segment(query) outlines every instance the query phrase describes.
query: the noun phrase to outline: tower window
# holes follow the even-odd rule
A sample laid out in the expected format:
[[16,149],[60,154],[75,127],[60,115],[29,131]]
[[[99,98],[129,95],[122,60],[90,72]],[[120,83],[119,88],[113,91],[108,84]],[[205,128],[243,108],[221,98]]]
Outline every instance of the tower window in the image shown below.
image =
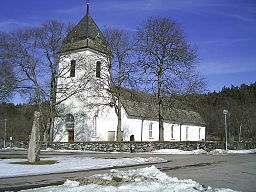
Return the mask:
[[70,77],[75,77],[75,71],[76,61],[74,60],[71,61],[70,72]]
[[100,78],[101,76],[101,63],[102,62],[98,61],[96,63],[96,77]]
[[153,136],[153,125],[152,121],[149,125],[149,138],[152,138]]

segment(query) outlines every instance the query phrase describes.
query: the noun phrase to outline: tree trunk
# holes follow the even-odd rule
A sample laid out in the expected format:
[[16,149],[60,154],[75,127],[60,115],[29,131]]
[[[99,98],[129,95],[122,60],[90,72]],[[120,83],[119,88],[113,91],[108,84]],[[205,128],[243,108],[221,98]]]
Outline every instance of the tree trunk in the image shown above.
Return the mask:
[[121,113],[121,106],[120,95],[118,98],[117,113],[118,120],[117,127],[117,141],[122,141],[122,139],[123,135],[122,137],[121,124],[122,123],[121,120],[122,120]]
[[41,116],[40,112],[36,111],[34,113],[34,117],[32,129],[29,143],[28,154],[28,161],[31,162],[35,162],[40,161],[39,155],[40,151],[40,114]]
[[56,105],[56,101],[57,87],[57,78],[56,80],[57,73],[55,70],[52,74],[51,87],[50,105],[50,111],[49,126],[49,130],[48,128],[49,136],[48,141],[51,142],[53,141],[53,135],[54,121],[56,113],[56,108],[55,110]]
[[158,110],[159,126],[159,141],[164,141],[164,135],[163,118],[163,93],[162,82],[163,84],[162,80],[163,70],[162,72],[163,67],[163,63],[161,62],[160,61],[161,65],[160,63],[160,68],[158,72],[158,104],[159,110]]
[[242,126],[242,121],[239,127],[239,130],[238,141],[241,142],[241,138]]
[[162,102],[159,102],[159,141],[164,141],[164,133],[163,118],[163,109]]

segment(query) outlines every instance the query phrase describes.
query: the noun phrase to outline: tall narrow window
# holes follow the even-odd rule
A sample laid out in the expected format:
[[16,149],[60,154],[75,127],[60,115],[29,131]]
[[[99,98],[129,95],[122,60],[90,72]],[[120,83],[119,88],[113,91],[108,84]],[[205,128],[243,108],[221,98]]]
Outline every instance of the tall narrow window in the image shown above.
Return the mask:
[[96,77],[100,78],[101,76],[101,63],[102,62],[98,61],[96,63]]
[[66,129],[68,133],[68,142],[74,142],[74,116],[71,114],[67,114],[65,120],[66,125]]
[[74,60],[71,61],[70,72],[70,77],[75,77],[75,73],[76,61]]
[[74,116],[71,114],[67,114],[65,119],[66,125],[66,129],[69,130],[73,130],[74,128]]
[[174,139],[174,125],[172,125],[171,128],[171,139]]
[[149,125],[149,138],[152,138],[153,136],[153,125],[152,121]]
[[186,127],[186,140],[188,140],[188,138],[189,134],[188,136],[189,127]]
[[96,137],[97,135],[97,116],[96,114],[93,118],[93,136]]
[[201,137],[201,128],[199,128],[199,133],[198,138],[200,141]]

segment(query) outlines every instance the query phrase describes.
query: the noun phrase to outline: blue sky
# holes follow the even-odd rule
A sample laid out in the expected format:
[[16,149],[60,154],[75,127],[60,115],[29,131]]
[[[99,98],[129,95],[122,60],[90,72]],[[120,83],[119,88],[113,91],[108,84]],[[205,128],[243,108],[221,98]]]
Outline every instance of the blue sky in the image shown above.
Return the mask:
[[[99,27],[109,26],[122,28],[132,32],[150,16],[159,16],[170,17],[180,23],[184,30],[190,43],[197,46],[200,62],[198,69],[207,79],[209,91],[219,91],[224,86],[228,87],[232,84],[236,86],[243,83],[248,84],[252,83],[256,81],[256,0],[90,0],[90,13]],[[85,13],[86,0],[0,0],[0,30],[7,32],[19,28],[37,26],[50,19],[66,22],[71,21],[76,23],[82,18]]]

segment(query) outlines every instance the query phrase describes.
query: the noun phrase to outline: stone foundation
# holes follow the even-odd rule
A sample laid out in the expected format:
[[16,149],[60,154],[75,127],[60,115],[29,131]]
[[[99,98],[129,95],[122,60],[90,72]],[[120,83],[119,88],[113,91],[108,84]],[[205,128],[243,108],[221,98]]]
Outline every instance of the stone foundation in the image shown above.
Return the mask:
[[[79,150],[90,151],[113,152],[131,152],[131,147],[134,147],[134,152],[149,152],[154,150],[165,149],[178,149],[182,150],[187,151],[198,149],[202,149],[206,151],[211,151],[215,149],[225,149],[225,143],[206,141],[208,142],[157,142],[159,141],[153,142],[105,142],[80,142],[66,143],[68,142],[62,143],[51,143],[47,146],[56,150]],[[252,143],[246,142],[248,143],[232,143],[228,145],[228,149],[234,150],[237,149],[252,149],[256,148],[256,143]]]

